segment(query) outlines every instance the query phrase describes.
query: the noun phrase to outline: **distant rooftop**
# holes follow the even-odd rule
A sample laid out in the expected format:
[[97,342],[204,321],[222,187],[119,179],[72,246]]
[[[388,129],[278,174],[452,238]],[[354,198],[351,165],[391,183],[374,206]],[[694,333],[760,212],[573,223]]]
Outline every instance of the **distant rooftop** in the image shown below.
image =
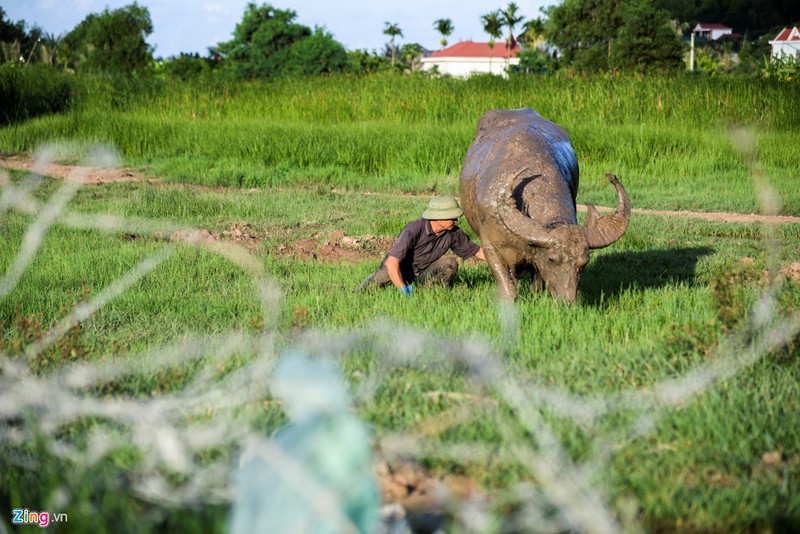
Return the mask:
[[715,23],[698,23],[694,30],[694,31],[707,30],[732,30],[732,28],[721,24]]
[[[490,51],[489,44],[484,42],[462,41],[458,43],[438,51],[432,53],[429,58],[461,57],[470,58],[483,58],[490,57],[503,58],[508,57],[506,44],[498,41]],[[520,49],[518,45],[511,49],[510,57],[516,57],[517,53]]]
[[770,43],[775,42],[800,42],[800,31],[796,26],[792,28],[784,28],[774,40],[770,41]]

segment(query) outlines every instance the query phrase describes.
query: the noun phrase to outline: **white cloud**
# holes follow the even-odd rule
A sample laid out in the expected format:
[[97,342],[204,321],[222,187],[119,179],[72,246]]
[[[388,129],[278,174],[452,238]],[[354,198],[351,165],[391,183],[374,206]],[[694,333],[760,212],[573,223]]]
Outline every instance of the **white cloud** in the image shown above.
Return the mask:
[[203,10],[207,13],[224,13],[224,6],[219,3],[205,3],[203,6]]

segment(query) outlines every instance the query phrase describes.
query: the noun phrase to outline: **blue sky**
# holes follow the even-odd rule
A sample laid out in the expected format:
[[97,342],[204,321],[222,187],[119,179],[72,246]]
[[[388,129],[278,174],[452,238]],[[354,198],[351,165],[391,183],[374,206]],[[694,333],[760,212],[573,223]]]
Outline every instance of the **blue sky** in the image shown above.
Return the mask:
[[[297,22],[311,27],[322,26],[349,49],[382,49],[389,38],[382,33],[386,21],[399,24],[404,36],[397,43],[416,42],[430,49],[438,49],[441,37],[433,28],[433,22],[440,18],[451,18],[456,31],[447,39],[451,44],[463,40],[487,41],[489,37],[481,30],[480,15],[507,5],[507,0],[298,0],[276,0],[268,3],[277,8],[294,10],[298,15]],[[156,47],[155,56],[167,57],[183,52],[197,52],[204,56],[209,46],[230,39],[236,24],[241,21],[248,0],[138,0],[138,4],[148,8],[155,30],[148,38],[148,42]],[[6,17],[12,21],[25,20],[28,25],[38,24],[44,31],[57,35],[70,31],[90,13],[99,13],[107,7],[113,9],[131,4],[134,0],[0,0],[0,5],[6,12]],[[516,0],[520,13],[528,19],[541,16],[540,7],[556,4],[561,0]],[[259,6],[266,2],[256,1]]]

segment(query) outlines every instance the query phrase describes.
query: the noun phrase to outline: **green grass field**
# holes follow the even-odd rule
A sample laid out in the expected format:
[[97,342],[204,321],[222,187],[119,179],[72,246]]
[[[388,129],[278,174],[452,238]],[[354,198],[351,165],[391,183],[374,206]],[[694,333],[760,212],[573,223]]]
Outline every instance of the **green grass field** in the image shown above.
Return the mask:
[[0,130],[0,151],[14,152],[31,151],[45,141],[70,139],[80,147],[100,141],[118,149],[126,163],[140,165],[169,180],[236,187],[308,186],[358,190],[426,193],[455,191],[462,161],[482,112],[497,107],[532,107],[570,132],[582,169],[581,200],[600,203],[608,186],[602,173],[615,172],[629,188],[636,207],[756,212],[747,163],[731,142],[729,128],[744,127],[753,132],[763,170],[782,197],[784,214],[800,214],[796,183],[798,179],[800,103],[796,84],[740,78],[547,77],[508,81],[479,77],[466,81],[414,77],[380,76],[362,78],[331,78],[231,85],[200,85],[155,84],[145,87],[115,87],[108,79],[84,83],[84,96],[69,114],[40,118]]
[[[24,383],[66,388],[63,378],[79,363],[131,365],[136,371],[75,390],[87,399],[132,400],[145,407],[162,400],[193,398],[197,384],[226,392],[241,368],[257,374],[259,352],[276,356],[292,349],[336,358],[355,399],[355,412],[386,451],[399,435],[419,441],[414,457],[435,475],[462,474],[481,483],[501,519],[537,502],[556,517],[560,485],[577,480],[600,496],[619,526],[648,531],[785,531],[800,528],[800,364],[796,326],[800,283],[787,280],[774,287],[769,319],[751,310],[768,287],[765,270],[790,265],[800,259],[800,225],[733,224],[635,213],[622,241],[592,254],[575,306],[569,307],[523,288],[512,312],[497,306],[495,283],[486,265],[466,261],[453,288],[417,288],[411,299],[390,290],[355,295],[351,290],[375,268],[385,250],[361,249],[354,262],[335,262],[320,251],[337,235],[388,240],[423,210],[431,193],[456,193],[460,164],[480,113],[492,107],[529,105],[565,126],[574,141],[583,173],[578,200],[612,206],[615,196],[601,173],[615,171],[629,190],[634,207],[751,213],[759,209],[752,175],[767,179],[782,200],[781,214],[800,215],[800,119],[796,86],[742,80],[609,78],[501,80],[335,79],[229,87],[168,87],[113,97],[88,84],[86,100],[68,114],[44,117],[0,129],[0,152],[30,152],[46,141],[71,140],[59,160],[73,164],[96,141],[116,146],[124,162],[163,179],[159,183],[125,182],[81,187],[49,230],[11,292],[0,299],[1,351],[12,356],[0,370],[7,384],[26,349],[83,300],[91,302],[150,257],[161,261],[27,365],[37,372]],[[53,407],[22,413],[1,411],[0,506],[69,512],[68,532],[223,531],[228,507],[205,491],[172,505],[133,490],[153,473],[180,489],[194,477],[148,457],[148,448],[129,441],[92,460],[94,431],[126,436],[140,428],[124,419],[109,424],[93,412],[65,419],[55,430],[38,419]],[[47,203],[56,198],[63,181],[46,178],[31,195],[40,203],[28,211],[0,204],[0,273],[11,273]],[[213,404],[180,415],[178,428],[224,420],[270,435],[287,420],[264,384],[263,396],[230,410]],[[255,237],[244,259],[212,246],[189,246],[164,238],[175,225],[206,229],[226,242],[229,230],[244,222]],[[235,466],[238,443],[222,441],[191,456],[199,474],[212,465]],[[751,129],[758,161],[739,151],[728,130],[735,123]],[[121,224],[103,231],[97,218],[81,227],[78,215],[120,217]],[[28,177],[14,170],[3,192],[22,187]],[[279,300],[261,298],[264,280],[280,290]],[[317,260],[297,251],[300,242],[316,244]],[[778,326],[794,333],[789,343],[774,343]],[[226,350],[224,341],[233,332],[247,340]],[[76,453],[57,455],[51,443],[75,447]],[[469,355],[484,358],[487,368],[470,364]],[[680,386],[675,398],[666,394],[669,384]],[[534,461],[549,458],[554,473]]]

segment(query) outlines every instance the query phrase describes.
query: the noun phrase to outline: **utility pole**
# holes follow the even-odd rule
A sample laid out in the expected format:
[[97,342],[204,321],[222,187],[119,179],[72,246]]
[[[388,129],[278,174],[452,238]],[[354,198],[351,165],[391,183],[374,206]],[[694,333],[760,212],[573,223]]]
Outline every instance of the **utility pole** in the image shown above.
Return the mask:
[[694,31],[691,32],[690,44],[691,42],[690,49],[690,71],[694,71],[694,52],[695,48],[694,43]]

